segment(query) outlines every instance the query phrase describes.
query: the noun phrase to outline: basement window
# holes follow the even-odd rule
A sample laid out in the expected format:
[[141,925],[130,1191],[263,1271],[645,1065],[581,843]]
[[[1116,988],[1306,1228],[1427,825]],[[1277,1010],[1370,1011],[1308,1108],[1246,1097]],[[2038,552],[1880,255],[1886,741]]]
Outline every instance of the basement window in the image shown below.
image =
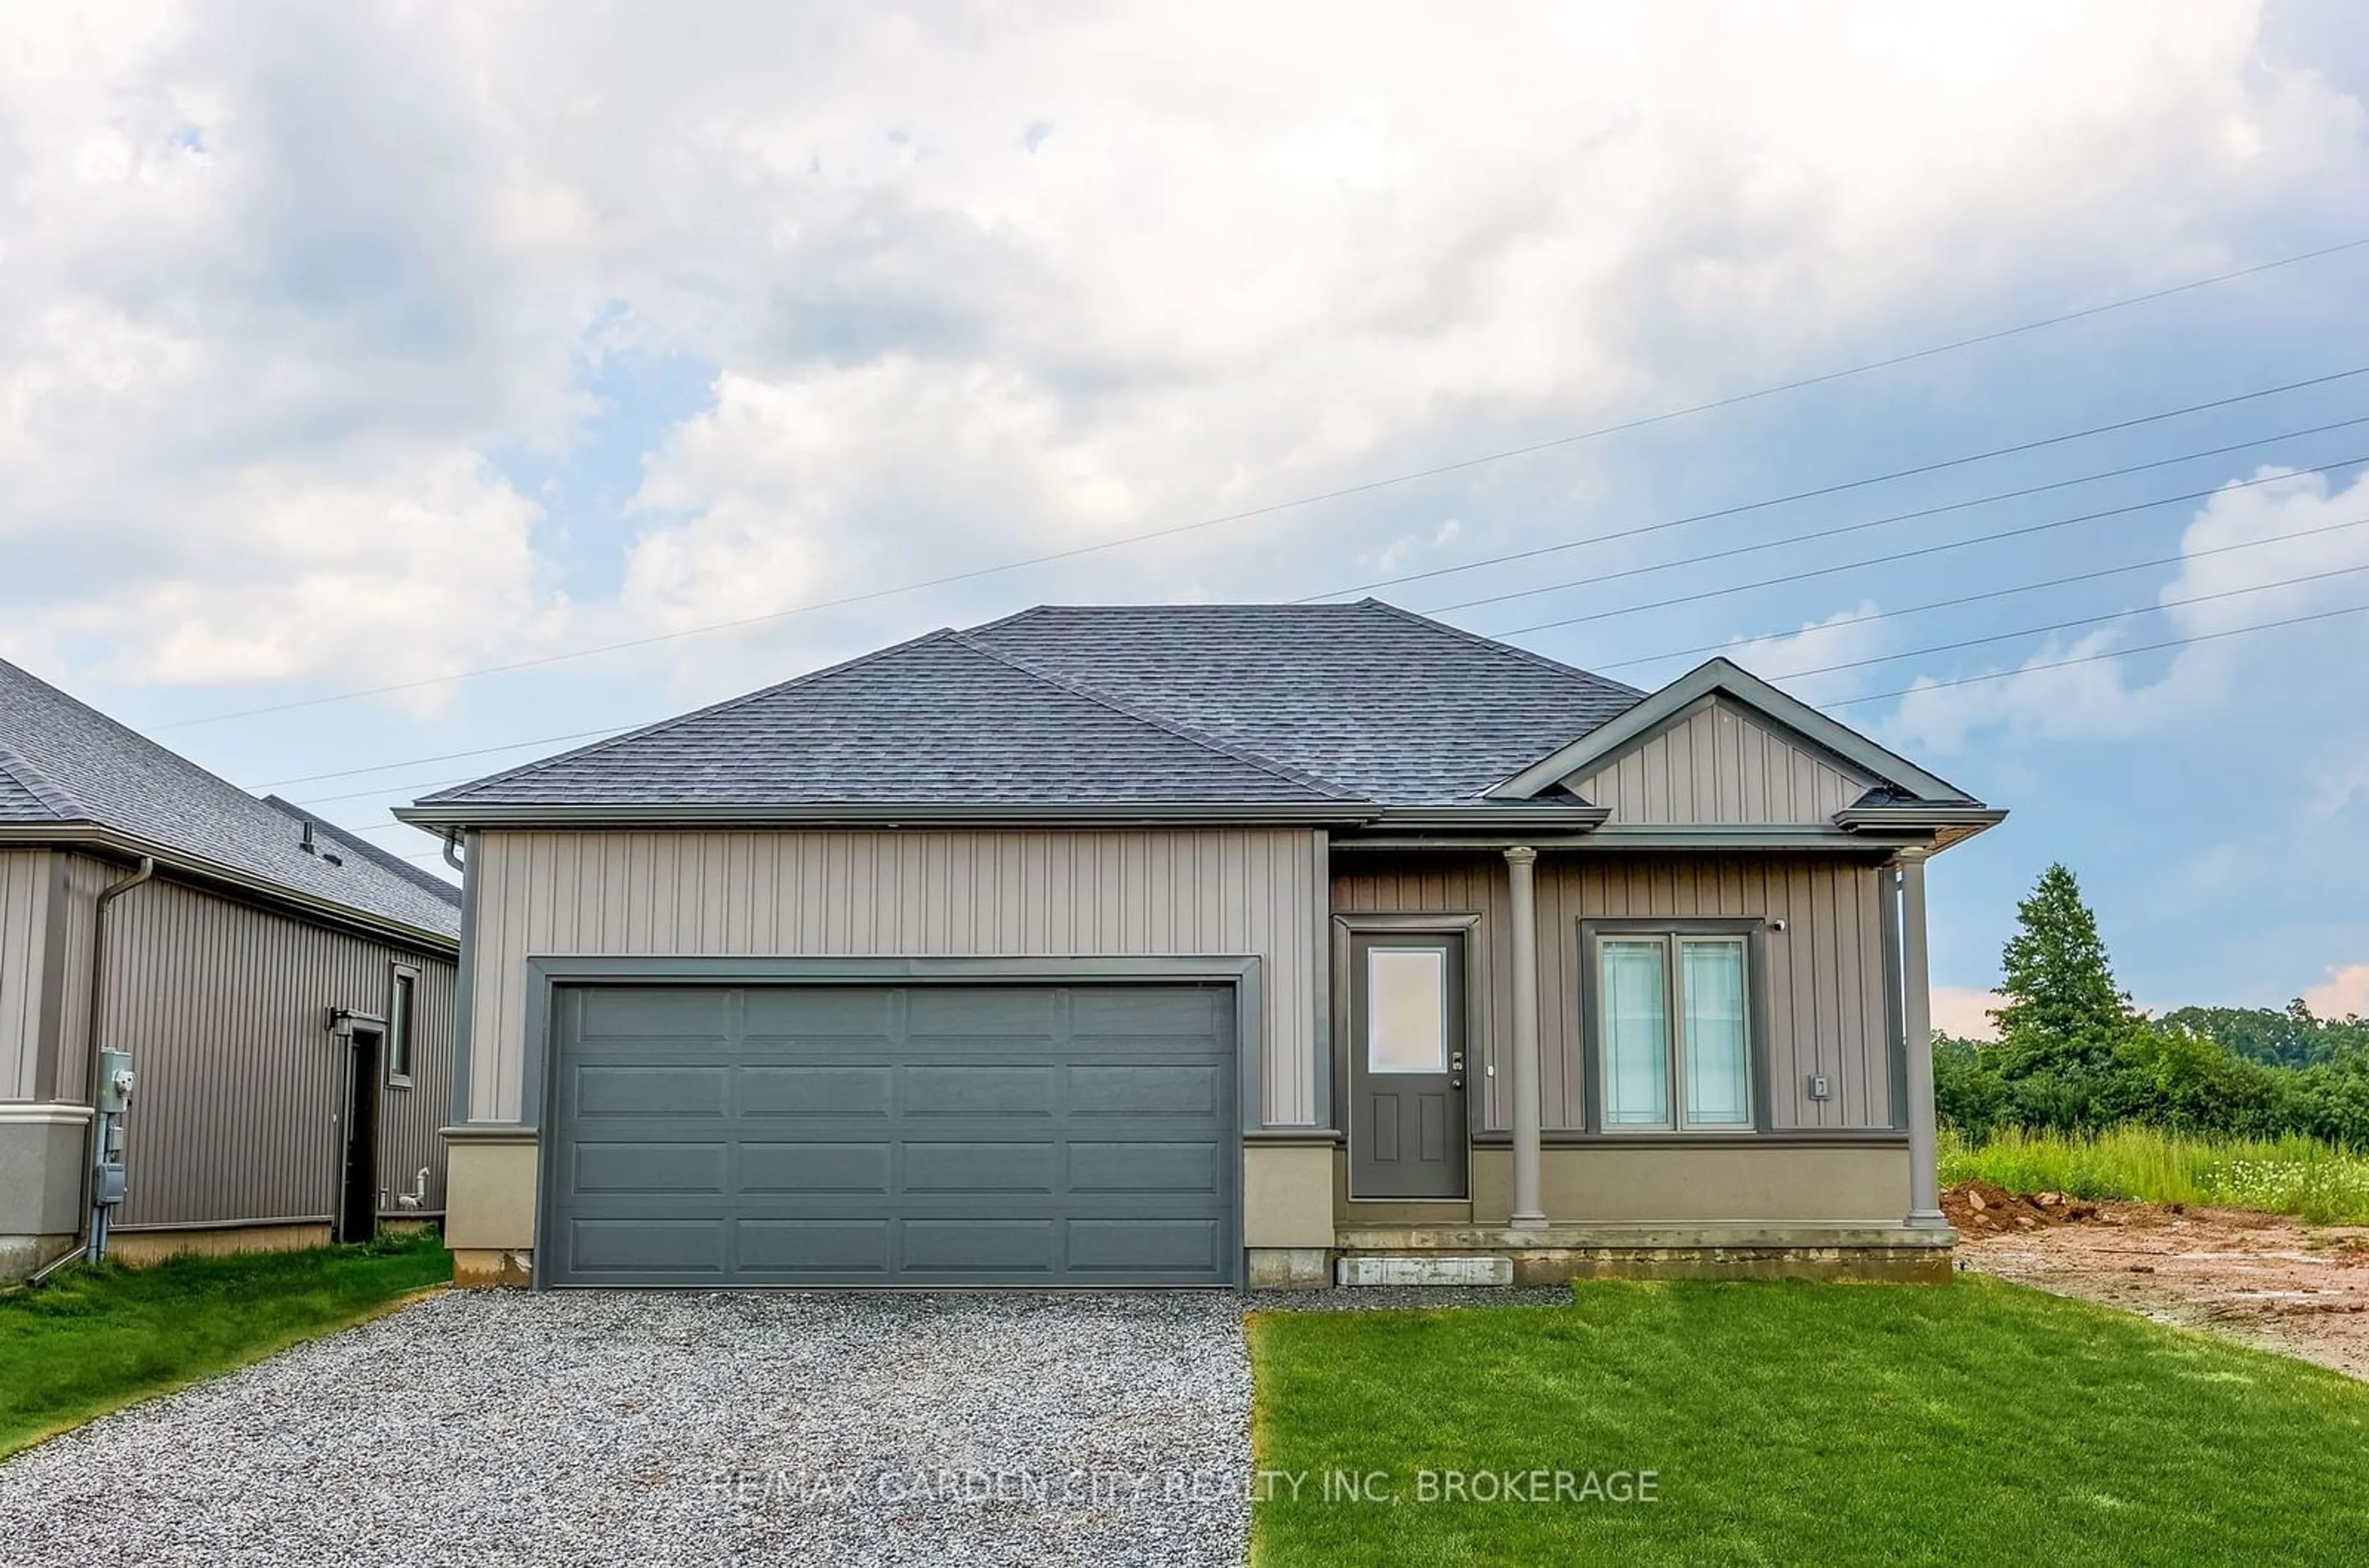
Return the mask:
[[405,966],[395,966],[392,970],[385,1042],[386,1082],[392,1088],[411,1089],[418,971]]
[[1754,1128],[1750,948],[1745,934],[1619,930],[1593,933],[1595,996],[1592,1015],[1601,1125],[1606,1131],[1747,1131]]

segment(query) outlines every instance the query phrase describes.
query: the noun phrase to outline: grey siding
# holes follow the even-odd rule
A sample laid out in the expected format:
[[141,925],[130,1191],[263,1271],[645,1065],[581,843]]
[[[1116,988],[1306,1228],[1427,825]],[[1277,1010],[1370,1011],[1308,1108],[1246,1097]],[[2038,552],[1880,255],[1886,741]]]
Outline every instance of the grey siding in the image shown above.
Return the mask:
[[509,1122],[521,1116],[527,957],[534,956],[1256,956],[1265,960],[1264,1106],[1271,1124],[1318,1120],[1315,1023],[1323,981],[1321,836],[1308,829],[1159,830],[481,832],[472,874],[479,901],[469,1070],[471,1120]]
[[46,956],[52,853],[44,850],[0,850],[0,1099],[26,1100],[42,1097],[36,1075],[41,1031],[43,977]]
[[1614,824],[1654,825],[1823,823],[1860,797],[1874,781],[1802,739],[1762,723],[1733,704],[1709,697],[1609,763],[1565,784],[1591,803],[1609,808]]
[[339,1156],[343,1049],[326,1029],[326,1010],[336,1006],[383,1016],[387,1012],[392,965],[403,961],[421,972],[413,1090],[381,1090],[381,1185],[392,1196],[424,1165],[431,1170],[427,1207],[441,1208],[444,1157],[434,1129],[444,1121],[449,1098],[453,961],[293,919],[161,877],[119,898],[107,913],[108,975],[103,1020],[106,1043],[132,1050],[141,1080],[126,1137],[130,1194],[118,1221],[126,1228],[328,1217]]
[[[1782,919],[1789,929],[1768,935],[1768,1037],[1755,1043],[1768,1059],[1772,1123],[1780,1129],[1888,1127],[1893,1117],[1879,867],[1836,858],[1768,855],[1628,856],[1584,853],[1541,856],[1537,880],[1544,1127],[1578,1129],[1585,1119],[1577,922],[1584,918],[1699,917]],[[1498,1065],[1482,1109],[1482,1128],[1501,1132],[1511,1126],[1510,1078],[1499,1054],[1512,1029],[1508,883],[1501,858],[1345,853],[1335,856],[1333,903],[1338,912],[1478,913],[1488,969],[1482,1060]],[[1814,1071],[1834,1078],[1834,1098],[1817,1103],[1806,1098],[1806,1076]]]
[[52,962],[52,971],[63,979],[56,1008],[60,1022],[52,1088],[45,1092],[55,1098],[87,1103],[89,1095],[89,1043],[90,977],[97,897],[107,887],[132,875],[132,868],[81,854],[63,853],[58,857],[60,875],[53,883],[64,905],[52,929],[58,933],[63,950]]

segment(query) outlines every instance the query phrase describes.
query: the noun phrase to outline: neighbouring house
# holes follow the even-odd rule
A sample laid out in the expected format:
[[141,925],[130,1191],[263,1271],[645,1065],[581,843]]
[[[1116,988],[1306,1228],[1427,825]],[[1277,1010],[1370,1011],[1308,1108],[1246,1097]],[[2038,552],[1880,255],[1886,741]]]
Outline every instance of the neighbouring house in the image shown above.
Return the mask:
[[[98,1210],[108,1255],[137,1260],[177,1251],[268,1248],[365,1238],[381,1217],[432,1217],[441,1211],[444,1150],[436,1131],[451,1117],[452,1002],[460,918],[454,886],[281,800],[252,796],[16,668],[0,661],[0,1279],[22,1276],[88,1242],[97,1200],[120,1178],[121,1201]],[[128,1101],[118,1115],[120,1070],[132,1073]]]
[[1606,1272],[1946,1275],[1953,1235],[1938,1209],[1925,953],[1926,861],[2004,814],[1722,659],[1649,693],[1371,600],[1339,605],[1043,607],[965,631],[944,630],[660,724],[428,796],[397,815],[458,841],[465,859],[464,952],[447,1237],[463,1280],[546,1285],[1296,1285],[1374,1277],[1548,1279]]

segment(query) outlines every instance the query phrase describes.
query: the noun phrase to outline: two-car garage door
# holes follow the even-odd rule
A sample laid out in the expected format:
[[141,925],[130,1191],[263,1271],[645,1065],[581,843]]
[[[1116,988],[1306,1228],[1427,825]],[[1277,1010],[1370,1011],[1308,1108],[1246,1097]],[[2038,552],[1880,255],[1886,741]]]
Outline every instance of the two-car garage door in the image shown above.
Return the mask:
[[541,1272],[548,1284],[718,1286],[1219,1285],[1237,1278],[1233,990],[1219,985],[801,985],[566,986],[556,991]]

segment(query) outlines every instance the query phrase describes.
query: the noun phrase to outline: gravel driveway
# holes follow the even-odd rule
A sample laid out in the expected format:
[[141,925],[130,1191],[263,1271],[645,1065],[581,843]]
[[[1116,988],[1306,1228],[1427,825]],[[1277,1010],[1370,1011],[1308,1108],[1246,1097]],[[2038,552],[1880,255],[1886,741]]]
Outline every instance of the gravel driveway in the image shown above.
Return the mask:
[[385,1564],[475,1562],[1239,1563],[1246,1545],[1249,1379],[1238,1298],[1226,1294],[716,1294],[451,1292],[186,1391],[112,1415],[0,1466],[0,1558],[21,1564],[219,1563]]

